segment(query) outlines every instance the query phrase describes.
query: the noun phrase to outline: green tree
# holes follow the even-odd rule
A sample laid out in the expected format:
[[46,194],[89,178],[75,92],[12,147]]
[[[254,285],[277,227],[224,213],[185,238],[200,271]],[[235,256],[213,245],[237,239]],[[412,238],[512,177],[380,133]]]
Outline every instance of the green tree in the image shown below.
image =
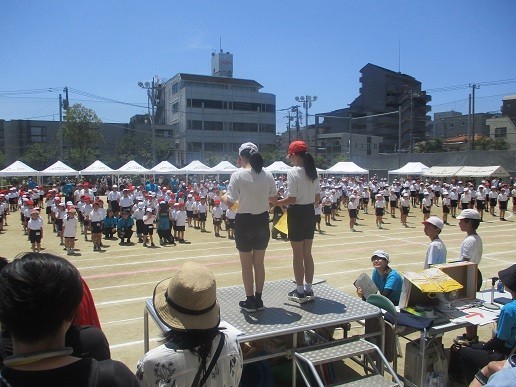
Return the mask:
[[438,139],[433,139],[426,141],[417,143],[414,148],[414,152],[417,153],[435,153],[444,152],[445,150],[443,146],[442,140]]
[[267,166],[272,164],[273,162],[278,161],[282,161],[286,162],[285,159],[285,151],[276,147],[272,146],[267,146],[267,147],[260,149],[260,153],[262,156],[264,160],[264,166]]
[[476,137],[474,144],[474,150],[508,150],[509,146],[505,139],[498,139],[494,140],[488,137],[482,136],[477,138]]
[[31,143],[28,147],[24,154],[20,158],[20,160],[33,168],[37,170],[42,170],[46,168],[52,164],[58,157],[58,149],[55,144],[41,143]]
[[[161,137],[157,137],[155,141],[156,149],[156,164],[160,163],[161,161],[166,160],[173,159],[174,153],[174,145],[173,140]],[[152,140],[152,136],[147,136],[144,142],[144,146],[139,148],[139,153],[141,156],[143,165],[147,166],[154,167],[153,163]]]
[[118,141],[115,147],[115,151],[112,155],[112,160],[107,164],[120,167],[132,159],[142,164],[143,160],[141,153],[141,150],[134,133],[128,133]]
[[6,167],[5,163],[6,157],[4,152],[0,152],[0,164],[2,167],[2,169]]
[[69,152],[68,157],[69,161],[75,168],[82,169],[97,159],[99,154],[98,147],[103,140],[103,136],[101,132],[102,122],[98,117],[94,111],[85,107],[80,104],[76,104],[67,109],[62,127],[58,134],[69,144]]

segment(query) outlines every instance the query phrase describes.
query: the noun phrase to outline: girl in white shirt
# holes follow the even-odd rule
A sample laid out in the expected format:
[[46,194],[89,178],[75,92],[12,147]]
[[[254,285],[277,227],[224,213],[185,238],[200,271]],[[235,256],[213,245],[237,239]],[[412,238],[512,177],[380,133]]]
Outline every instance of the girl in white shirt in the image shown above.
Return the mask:
[[[242,277],[247,300],[239,302],[239,306],[248,313],[263,309],[262,293],[265,279],[264,256],[270,238],[269,219],[270,202],[276,203],[277,190],[272,173],[263,170],[263,159],[255,144],[249,142],[241,145],[237,162],[241,169],[232,174],[226,195],[221,198],[231,209],[238,199],[238,210],[235,220],[235,239],[240,258],[242,269]],[[313,205],[311,211],[313,217]]]
[[288,158],[294,166],[287,174],[288,192],[286,197],[276,202],[281,205],[288,205],[287,211],[288,221],[288,234],[293,252],[293,268],[296,285],[296,289],[288,293],[289,300],[300,303],[314,301],[315,297],[312,288],[314,273],[314,262],[311,250],[314,236],[314,226],[315,218],[313,206],[320,200],[320,190],[319,179],[313,157],[308,151],[308,145],[303,141],[296,140],[290,144],[288,150]]

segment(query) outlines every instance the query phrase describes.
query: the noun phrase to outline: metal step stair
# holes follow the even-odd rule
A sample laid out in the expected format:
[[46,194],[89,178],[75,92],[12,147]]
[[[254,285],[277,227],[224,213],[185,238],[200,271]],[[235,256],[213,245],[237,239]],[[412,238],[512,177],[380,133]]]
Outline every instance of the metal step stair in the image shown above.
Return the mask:
[[331,385],[334,386],[369,386],[373,385],[382,386],[401,386],[403,385],[386,359],[377,346],[363,339],[352,341],[338,341],[330,342],[316,348],[302,349],[294,353],[294,357],[296,365],[304,380],[306,385],[310,384],[309,379],[311,378],[307,374],[307,367],[319,386],[323,387],[325,386],[315,368],[316,365],[328,363],[360,355],[365,355],[375,352],[381,359],[383,365],[393,377],[396,382],[391,382],[379,374],[369,375],[357,380],[348,383]]

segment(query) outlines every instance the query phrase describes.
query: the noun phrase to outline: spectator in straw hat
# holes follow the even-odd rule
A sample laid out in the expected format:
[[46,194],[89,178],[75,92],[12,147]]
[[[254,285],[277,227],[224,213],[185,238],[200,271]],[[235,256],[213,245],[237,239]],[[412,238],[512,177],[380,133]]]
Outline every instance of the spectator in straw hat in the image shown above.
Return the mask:
[[138,363],[136,374],[141,386],[222,386],[238,386],[242,372],[243,356],[236,335],[232,332],[219,330],[220,310],[216,295],[216,281],[210,270],[203,265],[193,262],[187,262],[178,269],[170,279],[166,279],[157,284],[153,297],[153,305],[160,321],[170,329],[164,336],[164,344],[146,353]]

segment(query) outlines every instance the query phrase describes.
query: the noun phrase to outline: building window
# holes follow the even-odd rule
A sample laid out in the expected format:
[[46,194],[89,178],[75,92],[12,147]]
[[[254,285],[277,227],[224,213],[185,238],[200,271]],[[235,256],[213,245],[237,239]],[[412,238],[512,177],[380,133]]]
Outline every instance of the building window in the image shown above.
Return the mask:
[[258,124],[256,123],[233,122],[233,131],[236,132],[257,132],[257,128]]
[[172,105],[172,112],[173,114],[177,114],[179,111],[179,104],[180,103],[176,102]]
[[173,84],[172,87],[172,93],[174,94],[178,92],[179,90],[179,82],[177,82]]
[[173,131],[171,130],[167,130],[157,129],[156,132],[156,137],[161,138],[172,138],[173,136]]
[[30,139],[31,143],[42,143],[46,142],[46,127],[40,126],[31,126],[30,129]]
[[[215,131],[222,131],[224,126],[224,122],[214,121],[204,121],[204,130]],[[203,126],[203,122],[199,120],[188,120],[187,123],[187,129],[192,130],[202,130]]]
[[496,127],[495,130],[494,135],[495,139],[503,139],[507,138],[507,127]]

